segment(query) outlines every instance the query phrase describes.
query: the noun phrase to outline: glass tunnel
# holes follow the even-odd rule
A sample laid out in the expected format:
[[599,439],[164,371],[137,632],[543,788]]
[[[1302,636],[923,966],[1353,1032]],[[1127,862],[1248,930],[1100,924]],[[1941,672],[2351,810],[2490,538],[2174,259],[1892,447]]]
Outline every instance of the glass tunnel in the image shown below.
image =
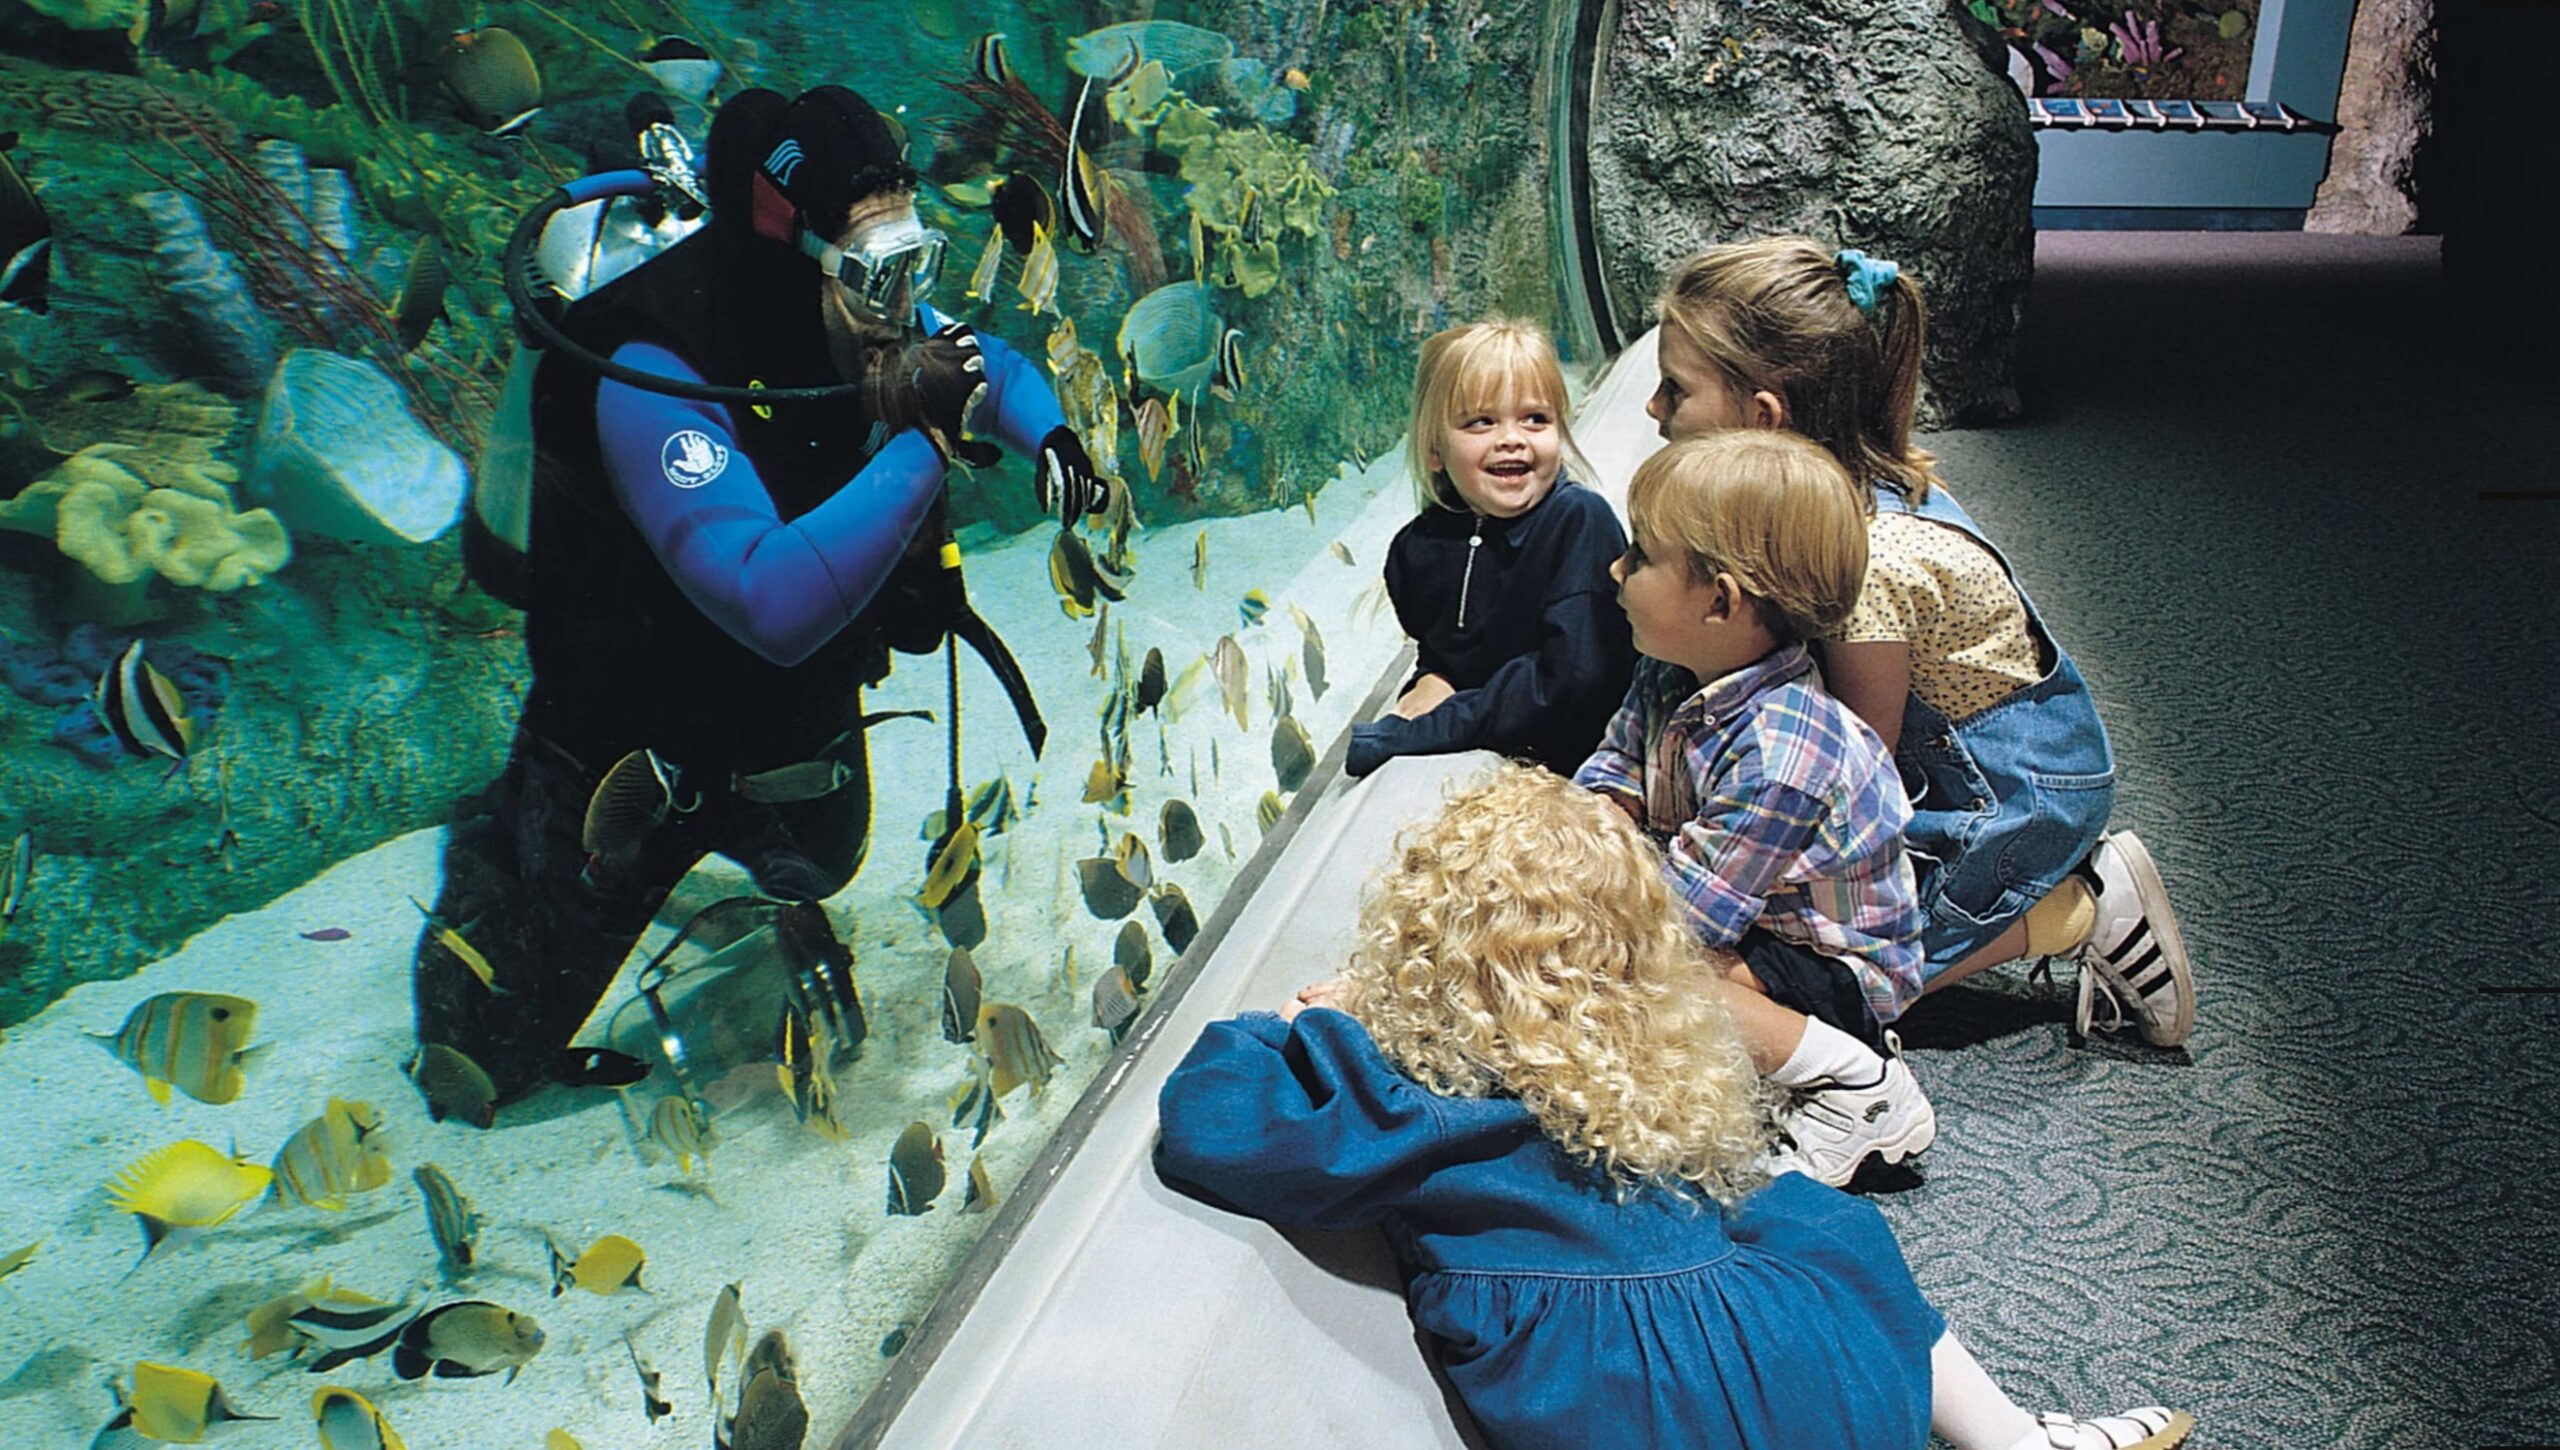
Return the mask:
[[[0,26],[0,844],[0,1086],[16,1172],[0,1199],[0,1440],[29,1445],[183,1442],[239,1416],[237,1444],[296,1443],[378,1422],[416,1448],[703,1443],[796,1397],[811,1445],[869,1443],[1074,1142],[1079,1110],[1124,1040],[1217,936],[1406,644],[1378,573],[1386,541],[1415,505],[1401,450],[1416,345],[1447,324],[1503,313],[1546,326],[1580,384],[1611,351],[1573,169],[1598,7],[1248,0],[1164,6],[592,0],[33,0]],[[940,617],[894,641],[887,676],[860,693],[860,750],[731,774],[714,787],[859,807],[851,884],[807,901],[714,851],[681,875],[538,1087],[505,1103],[467,1052],[419,1050],[412,976],[429,963],[506,1015],[559,979],[455,900],[446,842],[494,809],[530,690],[526,621],[470,540],[524,530],[530,348],[510,293],[544,313],[661,259],[705,220],[665,171],[702,157],[714,111],[752,86],[785,95],[849,85],[898,126],[944,261],[928,301],[1036,368],[1108,486],[1108,509],[1062,531],[1020,457],[950,472],[946,524],[975,614],[1020,669],[1017,691]],[[641,741],[576,791],[584,872],[702,797],[676,752]],[[669,651],[622,691],[748,714]],[[649,185],[518,224],[582,175],[651,166]]]

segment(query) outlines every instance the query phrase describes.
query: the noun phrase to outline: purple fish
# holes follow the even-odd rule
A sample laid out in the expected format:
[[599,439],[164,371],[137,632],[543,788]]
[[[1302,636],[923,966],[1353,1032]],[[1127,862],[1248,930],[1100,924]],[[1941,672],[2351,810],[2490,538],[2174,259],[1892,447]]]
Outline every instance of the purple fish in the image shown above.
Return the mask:
[[303,939],[318,942],[335,942],[349,939],[353,934],[347,929],[338,927],[327,927],[321,929],[299,933]]

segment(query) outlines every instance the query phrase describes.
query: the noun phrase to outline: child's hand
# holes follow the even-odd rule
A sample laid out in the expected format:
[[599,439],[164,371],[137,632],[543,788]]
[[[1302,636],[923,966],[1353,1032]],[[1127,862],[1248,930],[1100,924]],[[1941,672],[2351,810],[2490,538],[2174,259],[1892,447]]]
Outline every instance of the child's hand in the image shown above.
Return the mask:
[[1433,673],[1426,673],[1401,697],[1393,708],[1393,713],[1403,718],[1415,718],[1427,714],[1455,694],[1454,689],[1446,679]]
[[1334,1008],[1339,979],[1330,979],[1303,987],[1293,999],[1278,1010],[1283,1021],[1293,1021],[1300,1012],[1309,1007]]

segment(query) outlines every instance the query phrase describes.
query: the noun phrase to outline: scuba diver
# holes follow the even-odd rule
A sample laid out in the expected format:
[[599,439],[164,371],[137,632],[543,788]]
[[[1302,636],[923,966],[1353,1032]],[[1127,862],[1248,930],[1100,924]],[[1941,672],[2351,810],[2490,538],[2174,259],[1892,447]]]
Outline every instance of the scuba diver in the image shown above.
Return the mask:
[[921,654],[965,638],[996,668],[1037,748],[1041,732],[1017,668],[966,604],[944,516],[948,462],[992,463],[991,436],[1032,459],[1042,508],[1067,524],[1106,505],[1106,488],[1035,366],[997,339],[978,337],[925,305],[944,239],[918,223],[902,131],[849,88],[822,85],[790,101],[767,89],[738,93],[712,119],[704,178],[710,217],[696,232],[571,304],[531,372],[531,491],[521,587],[531,677],[511,757],[482,814],[449,832],[442,891],[414,957],[415,1022],[421,1050],[441,1043],[479,1064],[504,1102],[549,1079],[596,1081],[616,1055],[565,1049],[674,885],[707,853],[737,860],[766,898],[813,903],[842,889],[860,869],[869,832],[870,774],[861,691],[889,673],[891,650]]

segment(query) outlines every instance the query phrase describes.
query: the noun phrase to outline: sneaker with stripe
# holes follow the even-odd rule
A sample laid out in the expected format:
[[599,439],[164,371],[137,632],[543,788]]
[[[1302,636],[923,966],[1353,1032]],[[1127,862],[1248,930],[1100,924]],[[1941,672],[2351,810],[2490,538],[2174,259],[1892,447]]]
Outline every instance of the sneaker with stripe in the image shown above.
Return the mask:
[[2137,835],[2125,830],[2104,835],[2083,869],[2093,878],[2097,897],[2096,924],[2078,955],[2082,970],[2075,1025],[2080,1034],[2087,1034],[2100,997],[2108,1003],[2111,1029],[2130,1017],[2147,1043],[2168,1048],[2183,1044],[2192,1029],[2195,1004],[2191,968],[2175,913],[2149,852]]

